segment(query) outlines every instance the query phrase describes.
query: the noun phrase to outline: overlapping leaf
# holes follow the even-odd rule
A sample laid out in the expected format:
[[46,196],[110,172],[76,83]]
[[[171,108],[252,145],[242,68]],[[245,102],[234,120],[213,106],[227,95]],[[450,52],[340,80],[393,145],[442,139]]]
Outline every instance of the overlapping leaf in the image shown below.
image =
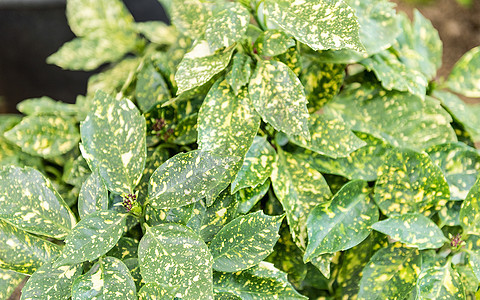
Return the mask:
[[168,288],[162,285],[151,282],[147,283],[142,287],[138,293],[139,300],[143,300],[170,299],[174,299],[177,288]]
[[463,285],[457,272],[451,266],[450,262],[447,262],[446,264],[440,267],[436,266],[429,268],[423,269],[418,278],[417,287],[417,297],[420,299],[466,299]]
[[133,258],[137,258],[137,252],[139,241],[130,237],[121,237],[114,247],[106,254],[109,256],[114,257],[119,259],[123,261]]
[[220,194],[211,206],[206,208],[204,215],[203,213],[202,223],[200,229],[200,235],[205,242],[210,242],[217,233],[229,222],[235,217],[237,211],[238,201],[238,194],[231,195],[228,190],[226,190]]
[[448,78],[446,83],[449,88],[453,91],[459,93],[468,97],[480,97],[480,47],[475,47],[462,56],[462,58],[456,63],[451,72]]
[[9,299],[11,295],[24,278],[25,276],[19,273],[12,271],[0,269],[0,278],[2,279],[0,282],[0,298],[5,299]]
[[270,187],[270,180],[267,179],[263,185],[258,186],[255,188],[246,188],[239,191],[236,193],[239,195],[238,212],[244,214],[248,213],[265,195],[268,191]]
[[208,299],[213,299],[212,280],[212,256],[202,239],[187,227],[183,225],[175,224],[162,224],[148,229],[140,242],[139,249],[139,257],[141,272],[143,279],[146,283],[153,282],[164,286],[168,289],[178,287],[175,295],[185,300]]
[[171,18],[173,23],[179,31],[188,36],[196,38],[203,34],[205,30],[207,21],[211,15],[211,13],[206,4],[201,1],[195,0],[159,0],[165,7]]
[[478,281],[479,279],[480,281],[480,237],[477,235],[470,235],[466,241],[465,245],[465,249],[468,254],[468,262],[472,269]]
[[288,222],[293,239],[299,248],[303,250],[307,247],[307,219],[309,214],[315,206],[323,202],[328,201],[332,194],[325,180],[319,171],[311,167],[308,162],[297,156],[283,151],[279,151],[278,161],[275,166],[271,177],[274,190],[277,197],[286,213]]
[[168,86],[163,77],[155,68],[151,62],[148,62],[137,75],[137,82],[135,88],[135,96],[140,109],[144,112],[148,111],[151,108],[158,103],[163,103],[169,100],[171,97]]
[[83,182],[78,199],[78,211],[81,219],[88,215],[96,211],[104,210],[108,209],[108,192],[101,178],[98,174],[98,172],[94,172]]
[[384,164],[378,171],[379,176],[375,186],[375,201],[383,213],[388,216],[395,214],[416,213],[421,213],[427,216],[433,213],[429,210],[436,206],[440,207],[446,204],[450,198],[449,187],[439,167],[435,165],[427,154],[405,149],[397,149],[391,151]]
[[66,103],[60,101],[56,101],[48,97],[44,96],[44,97],[28,99],[24,100],[17,105],[17,109],[21,112],[26,115],[56,114],[65,115],[76,115],[79,109],[75,105]]
[[266,57],[270,57],[279,55],[285,52],[290,48],[296,45],[295,41],[288,35],[282,31],[277,29],[272,29],[262,32],[255,42],[254,47],[258,54]]
[[475,183],[470,190],[463,203],[460,212],[460,217],[459,215],[461,225],[466,233],[480,235],[480,179],[477,179]]
[[232,88],[236,96],[240,92],[241,88],[247,85],[250,79],[251,73],[251,69],[252,59],[248,55],[238,52],[233,56],[233,61],[231,70],[225,74],[225,78]]

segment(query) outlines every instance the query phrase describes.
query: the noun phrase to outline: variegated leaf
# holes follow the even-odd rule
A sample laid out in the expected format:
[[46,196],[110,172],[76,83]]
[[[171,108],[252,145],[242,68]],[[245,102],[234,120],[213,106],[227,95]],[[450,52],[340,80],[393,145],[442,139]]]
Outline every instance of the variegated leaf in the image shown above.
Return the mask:
[[211,252],[213,257],[213,268],[218,271],[227,272],[235,272],[247,269],[259,263],[273,251],[273,247],[279,238],[278,232],[283,216],[269,216],[265,215],[260,211],[246,215],[238,217],[223,227],[214,237],[209,246]]
[[150,178],[148,203],[154,208],[159,209],[164,209],[180,207],[197,201],[209,194],[221,183],[226,174],[239,159],[235,157],[218,156],[212,152],[196,150],[185,153],[181,153],[169,159],[156,170]]
[[448,78],[446,83],[449,88],[453,91],[468,97],[480,97],[480,46],[472,49],[465,54],[455,65]]
[[263,185],[258,186],[255,188],[246,188],[239,191],[236,193],[239,195],[238,212],[242,214],[247,214],[265,195],[268,191],[270,187],[270,181],[268,178]]
[[196,38],[203,34],[205,30],[207,21],[211,17],[211,12],[208,8],[207,4],[197,0],[158,0],[163,5],[170,16],[173,24],[177,29],[185,35]]
[[310,135],[310,139],[306,139],[301,136],[290,137],[290,140],[294,143],[300,146],[320,154],[335,158],[347,156],[354,151],[366,145],[364,141],[360,139],[349,129],[345,123],[336,119],[325,117],[324,115],[314,114],[309,117],[308,124]]
[[92,170],[97,170],[109,190],[118,194],[131,194],[141,178],[146,158],[146,127],[145,119],[132,102],[126,99],[118,100],[98,90],[95,96],[95,111],[91,112],[81,124],[80,128],[82,139],[80,150]]
[[448,261],[444,266],[436,266],[424,269],[423,267],[418,279],[417,286],[417,299],[466,299],[464,288],[457,271],[452,268],[450,261]]
[[64,238],[76,224],[76,218],[68,206],[49,181],[38,171],[32,168],[27,167],[23,169],[18,167],[9,166],[0,169],[0,218],[21,229],[37,234],[60,239]]
[[465,233],[470,234],[480,235],[480,178],[478,178],[474,184],[467,195],[462,205],[460,212],[460,223]]
[[309,115],[306,106],[307,102],[302,84],[295,74],[284,64],[280,62],[271,60],[273,61],[259,61],[256,68],[249,85],[249,92],[251,100],[256,110],[262,117],[264,121],[270,124],[276,129],[293,136],[300,135],[309,140],[308,122]]
[[66,266],[54,267],[52,262],[48,262],[43,265],[31,276],[22,290],[21,300],[53,299],[69,299],[71,295],[71,287],[74,280],[81,275],[83,269],[81,264]]
[[210,242],[217,233],[229,222],[235,217],[237,211],[238,201],[238,194],[231,195],[228,190],[223,191],[213,203],[212,206],[206,208],[205,212],[202,219],[202,224],[199,231],[200,235],[205,242]]
[[281,30],[275,29],[271,29],[265,31],[259,36],[255,42],[254,47],[259,55],[267,57],[271,57],[279,55],[286,52],[290,48],[296,45],[295,41],[287,34]]
[[18,273],[13,271],[0,269],[0,298],[3,299],[10,299],[10,297],[14,291],[22,281],[25,277],[25,275]]
[[59,115],[32,115],[23,118],[21,122],[10,130],[4,133],[4,136],[11,142],[22,148],[23,151],[29,154],[41,156],[47,158],[58,156],[67,152],[77,145],[80,137],[75,121],[70,117],[63,117]]
[[266,0],[265,5],[266,13],[271,21],[301,42],[308,45],[315,50],[338,49],[347,48],[364,52],[364,48],[359,39],[359,25],[354,10],[342,1],[333,3],[333,2],[319,0],[307,1],[281,0]]
[[157,71],[151,62],[147,62],[137,75],[137,81],[135,87],[135,96],[138,105],[140,109],[144,112],[146,112],[152,108],[155,104],[159,103],[163,103],[169,100],[171,97],[168,85],[161,74]]
[[86,180],[82,185],[78,199],[78,211],[81,219],[82,219],[91,213],[102,210],[108,210],[108,192],[102,180],[97,171],[94,171]]
[[421,214],[417,213],[407,213],[400,215],[393,215],[386,219],[376,223],[371,226],[372,228],[389,236],[394,240],[402,242],[408,247],[415,247],[420,250],[429,249],[437,249],[444,245],[448,240],[443,234],[441,230],[433,221]]
[[[195,205],[201,201],[198,202],[179,207],[170,209],[159,209],[155,208],[150,205],[147,205],[145,211],[145,220],[149,226],[155,226],[160,224],[169,223],[174,223],[187,225],[189,221],[193,218],[193,210],[195,209]],[[202,210],[202,217],[204,212]]]
[[43,96],[45,97],[27,99],[17,104],[17,109],[21,112],[26,115],[42,115],[46,114],[63,115],[75,115],[79,112],[79,108],[75,105],[54,100],[49,97]]
[[117,258],[111,257],[104,257],[91,267],[89,271],[83,275],[75,279],[72,286],[72,300],[97,299],[113,300],[118,298],[129,300],[137,299],[136,294],[136,289],[135,284],[129,270],[125,264]]
[[70,265],[82,262],[95,260],[109,251],[118,241],[124,232],[126,215],[111,211],[97,211],[87,216],[76,225],[65,240],[65,246],[60,256],[55,262],[54,266]]
[[375,185],[375,201],[383,213],[388,216],[395,214],[416,213],[421,213],[428,217],[432,213],[431,208],[444,206],[450,198],[450,194],[448,185],[439,167],[435,165],[426,153],[405,149],[396,149],[391,151],[386,159],[384,164],[378,171],[378,179]]
[[147,21],[143,22],[136,22],[135,25],[136,30],[146,37],[147,39],[156,44],[161,45],[171,45],[176,43],[180,37],[178,33],[174,28],[161,21]]
[[51,260],[61,252],[61,247],[57,245],[30,234],[13,226],[5,221],[0,220],[0,268],[17,272],[29,275],[33,274],[40,267]]
[[348,183],[340,189],[330,202],[320,204],[313,209],[309,215],[306,226],[308,230],[308,243],[303,260],[307,262],[322,254],[331,253],[348,249],[357,245],[367,238],[371,231],[371,225],[377,222],[379,215],[377,207],[373,203],[371,192],[366,182],[360,180],[356,180]]
[[307,246],[307,218],[312,209],[320,203],[328,201],[332,194],[325,180],[319,171],[311,167],[311,165],[300,157],[284,152],[279,149],[277,162],[274,166],[271,178],[273,187],[275,194],[285,210],[291,233],[294,241],[301,250],[305,250]]
[[123,261],[128,260],[126,259],[136,258],[138,257],[137,253],[139,241],[130,237],[121,237],[116,244],[107,254],[107,256],[109,256],[117,258]]
[[308,299],[296,291],[287,279],[287,274],[275,268],[271,263],[261,262],[258,266],[249,269],[241,272],[233,273],[214,272],[213,277],[215,293],[231,293],[243,299],[289,299],[293,300]]
[[480,282],[480,236],[476,235],[470,235],[467,239],[464,248],[465,250],[468,254],[468,262],[472,269],[478,281],[479,280]]
[[144,281],[147,283],[153,282],[164,286],[168,289],[177,288],[175,296],[186,300],[207,299],[213,299],[212,280],[212,256],[202,239],[186,226],[177,224],[164,224],[148,228],[139,245],[139,257],[141,272]]
[[251,73],[251,66],[253,62],[251,58],[247,55],[240,52],[237,52],[233,57],[233,61],[231,70],[226,73],[225,78],[232,88],[236,96],[240,92],[241,88],[247,85],[250,79]]
[[359,293],[357,299],[361,300],[380,299],[400,299],[406,295],[414,288],[420,271],[421,261],[421,257],[417,249],[407,249],[398,244],[392,244],[387,247],[381,249],[374,254],[363,270],[363,275],[361,280]]
[[175,297],[176,292],[177,288],[174,288],[166,287],[160,284],[152,283],[154,282],[150,282],[148,283],[147,283],[142,287],[138,293],[139,300],[167,300],[174,299]]
[[444,227],[440,225],[453,226],[459,226],[460,224],[460,211],[462,203],[463,202],[457,201],[450,201],[438,211],[438,216],[441,222],[439,227]]

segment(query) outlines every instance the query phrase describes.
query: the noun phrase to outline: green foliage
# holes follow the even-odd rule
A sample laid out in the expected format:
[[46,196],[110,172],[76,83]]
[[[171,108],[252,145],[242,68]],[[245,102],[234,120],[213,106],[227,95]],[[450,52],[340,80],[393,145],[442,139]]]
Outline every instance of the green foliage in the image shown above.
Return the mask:
[[30,276],[22,292],[22,299],[441,299],[473,299],[479,296],[480,268],[480,154],[474,144],[480,140],[479,106],[468,104],[459,96],[480,97],[480,48],[469,50],[445,80],[435,77],[441,62],[442,44],[433,25],[416,10],[413,21],[394,11],[394,4],[386,0],[238,0],[159,0],[171,18],[171,26],[156,21],[137,23],[121,0],[67,0],[67,18],[76,37],[47,60],[65,69],[100,71],[89,79],[86,96],[78,96],[76,104],[65,104],[46,97],[24,100],[17,109],[27,116],[0,115],[0,298],[6,299],[25,276]]

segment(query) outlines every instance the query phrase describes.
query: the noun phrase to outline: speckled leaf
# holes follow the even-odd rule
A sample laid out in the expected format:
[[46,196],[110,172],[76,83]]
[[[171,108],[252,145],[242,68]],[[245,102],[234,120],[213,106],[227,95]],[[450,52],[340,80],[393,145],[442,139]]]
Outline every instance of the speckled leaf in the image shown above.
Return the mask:
[[150,205],[147,205],[145,211],[145,219],[149,226],[153,226],[166,223],[175,223],[187,225],[187,223],[191,220],[193,212],[195,205],[200,202],[198,202],[179,207],[170,209],[160,209],[154,208]]
[[462,56],[462,58],[456,63],[451,72],[448,78],[446,83],[449,88],[453,91],[468,97],[480,97],[480,46],[472,49]]
[[61,247],[57,245],[30,234],[13,226],[5,221],[0,220],[0,268],[7,270],[10,270],[29,275],[33,274],[40,266],[49,261],[60,253]]
[[178,87],[177,96],[184,92],[200,86],[206,83],[216,75],[227,67],[233,52],[233,49],[218,50],[217,52],[214,52],[205,41],[201,41],[189,52],[184,57],[178,66],[175,78]]
[[48,262],[43,265],[31,276],[21,291],[21,300],[32,300],[65,299],[69,299],[71,295],[71,287],[74,280],[81,275],[83,269],[81,264],[69,266],[54,267],[52,262]]
[[417,284],[417,299],[466,299],[464,288],[457,271],[452,268],[450,262],[449,262],[443,266],[436,266],[422,270],[419,276]]
[[402,299],[415,285],[420,271],[421,257],[417,249],[409,249],[401,247],[401,245],[397,243],[381,249],[374,254],[363,270],[363,275],[360,284],[360,290],[357,299],[361,300],[384,299]]
[[472,269],[477,279],[480,281],[480,236],[476,235],[471,235],[467,238],[466,243],[464,247],[465,250],[468,254],[468,262]]
[[207,22],[205,32],[205,37],[211,48],[214,50],[224,47],[228,47],[240,39],[245,35],[250,19],[249,11],[239,3],[232,2],[228,2],[213,11],[213,15]]
[[287,280],[287,274],[275,268],[271,263],[261,262],[258,266],[241,272],[233,273],[214,272],[214,289],[215,293],[227,292],[236,295],[242,299],[256,300],[267,299],[295,300],[300,299],[308,299],[296,291]]
[[133,258],[128,258],[121,261],[127,266],[127,267],[132,277],[136,287],[136,290],[139,291],[144,285],[145,284],[143,280],[141,275],[140,270],[139,262],[137,257]]
[[179,37],[178,32],[174,28],[161,21],[146,21],[144,22],[136,22],[135,25],[136,30],[146,37],[147,39],[156,44],[161,45],[170,45],[174,44],[178,41]]
[[345,123],[336,119],[325,117],[324,115],[314,114],[309,117],[308,123],[309,131],[311,135],[309,141],[300,136],[290,137],[291,142],[320,154],[335,158],[340,157],[344,157],[356,150],[366,145],[364,141],[358,138],[348,127]]
[[236,96],[240,92],[241,88],[247,85],[250,79],[251,73],[251,66],[253,62],[251,58],[247,55],[240,52],[237,52],[233,57],[233,61],[231,70],[226,73],[225,78],[232,88]]
[[318,112],[323,106],[337,95],[343,83],[345,75],[345,65],[341,64],[335,64],[323,63],[316,60],[303,58],[304,63],[300,79],[305,89],[305,91],[308,102],[307,106],[310,113]]
[[141,272],[143,279],[146,283],[152,282],[163,285],[167,288],[173,288],[178,287],[175,296],[185,300],[208,299],[213,299],[212,280],[212,256],[202,239],[187,227],[183,225],[175,224],[164,224],[149,228],[139,244],[139,256]]
[[150,283],[146,283],[140,290],[138,293],[139,300],[170,300],[175,298],[175,296],[177,288],[174,288],[166,287],[162,285],[151,282]]
[[455,133],[450,124],[452,120],[451,116],[443,109],[438,101],[428,96],[423,100],[419,97],[407,93],[393,92],[387,92],[377,86],[368,84],[353,84],[325,106],[325,114],[343,121],[354,130],[370,134],[387,142],[396,147],[405,147],[422,150],[430,146],[457,140]]
[[225,272],[235,272],[247,269],[259,263],[273,251],[273,247],[279,238],[278,232],[283,216],[269,216],[265,215],[260,211],[238,217],[223,227],[214,237],[209,246],[214,260],[213,267],[215,270]]
[[212,205],[212,206],[206,208],[204,215],[203,213],[202,224],[199,233],[202,238],[206,243],[210,242],[217,233],[229,222],[235,217],[237,211],[238,201],[238,194],[231,195],[228,190],[226,190],[220,194]]
[[265,122],[269,123],[276,129],[291,135],[300,135],[309,140],[309,134],[307,121],[309,116],[306,106],[307,102],[302,84],[295,74],[283,63],[276,61],[259,61],[249,85],[249,91],[251,100],[257,111],[262,117]]
[[459,226],[460,224],[460,211],[462,203],[463,202],[457,201],[449,201],[438,211],[438,215],[440,219],[441,223],[440,223],[440,227],[444,227],[441,225],[454,226]]
[[239,196],[239,200],[237,212],[243,214],[247,214],[255,205],[258,202],[263,198],[268,191],[270,187],[270,181],[268,178],[263,185],[258,186],[255,188],[247,188],[239,190],[237,193]]
[[364,46],[368,54],[372,55],[387,48],[395,42],[395,38],[399,35],[400,29],[397,22],[396,13],[394,8],[395,4],[389,1],[381,0],[346,0],[345,2],[354,9],[360,26],[359,31],[360,40]]
[[123,261],[129,259],[133,258],[137,258],[137,252],[139,241],[135,239],[128,237],[121,237],[116,244],[107,254],[107,256],[109,256],[117,258]]
[[34,155],[38,155],[47,158],[57,156],[67,152],[77,145],[80,136],[74,120],[70,117],[66,117],[50,115],[32,115],[23,118],[21,122],[10,130],[4,133],[4,136],[11,142],[22,148],[24,152]]
[[277,29],[270,29],[265,31],[259,36],[254,45],[254,47],[259,55],[267,57],[271,57],[279,55],[285,52],[290,48],[295,46],[296,44],[295,42],[289,35],[282,31]]
[[480,235],[480,178],[478,178],[475,183],[470,190],[463,203],[460,212],[460,223],[463,228],[465,233],[470,234]]
[[94,265],[93,265],[89,271],[75,280],[72,286],[72,300],[95,299],[113,300],[118,298],[129,300],[137,299],[135,284],[131,275],[128,269],[124,263],[116,258],[112,257],[104,257]]
[[203,1],[193,0],[158,0],[166,9],[173,23],[180,32],[187,36],[190,36],[196,38],[204,33],[207,21],[212,13],[208,9],[207,4],[203,3]]
[[142,61],[142,58],[136,57],[126,57],[117,63],[110,66],[102,72],[93,75],[89,77],[87,89],[87,95],[89,98],[93,98],[98,90],[101,90],[106,93],[110,94],[114,94],[119,93],[123,85],[127,80],[130,74],[134,74],[138,68]]
[[80,127],[82,138],[80,149],[84,157],[92,170],[97,169],[106,186],[109,190],[118,194],[131,193],[141,178],[145,163],[146,155],[145,119],[132,102],[126,99],[118,100],[98,90],[95,96],[95,111],[90,113]]
[[465,291],[468,300],[469,295],[471,298],[477,290],[480,282],[475,275],[472,269],[469,265],[455,265],[455,270],[458,274],[459,276]]
[[450,198],[448,185],[439,167],[434,164],[428,155],[424,152],[418,152],[406,149],[395,149],[390,152],[385,161],[385,164],[378,170],[378,179],[375,185],[375,201],[383,213],[388,216],[395,214],[416,213],[421,213],[428,217],[432,213],[430,209],[436,206],[441,207],[445,205]]
[[82,185],[78,198],[78,212],[81,219],[92,213],[96,211],[104,210],[108,209],[108,192],[101,178],[98,174],[98,172],[93,172],[86,180]]
[[196,142],[198,133],[197,129],[198,125],[197,122],[198,116],[197,112],[184,118],[179,121],[175,128],[174,133],[175,137],[174,143],[180,145],[187,145]]
[[376,230],[390,236],[394,240],[402,242],[408,247],[415,247],[420,250],[429,249],[437,249],[444,245],[448,240],[443,234],[441,230],[433,221],[419,213],[406,213],[408,214],[396,215],[391,215],[388,219],[375,223],[371,227]]
[[298,77],[300,77],[300,75],[302,68],[302,57],[300,54],[300,48],[298,47],[290,47],[286,52],[272,58],[272,60],[280,62],[284,64]]
[[7,221],[18,228],[37,234],[58,239],[64,238],[76,224],[76,219],[72,212],[62,198],[47,179],[38,171],[30,167],[22,168],[11,166],[0,169],[0,218]]
[[83,157],[80,154],[77,158],[74,157],[70,160],[66,162],[64,166],[64,170],[62,180],[69,184],[80,188],[84,181],[90,176],[91,172],[87,163]]
[[326,279],[330,278],[331,274],[331,263],[336,254],[337,253],[325,253],[313,258],[310,262],[322,273],[322,274]]
[[207,193],[216,188],[219,183],[230,169],[238,160],[238,158],[232,157],[218,156],[212,152],[195,150],[187,153],[181,153],[176,155],[168,160],[158,168],[150,178],[149,187],[149,203],[152,207],[163,209],[180,207],[197,201],[205,197]]
[[25,277],[26,276],[21,274],[13,271],[0,269],[0,298],[3,299],[10,299],[11,294],[12,294],[17,287],[22,281]]
[[246,155],[241,168],[238,172],[235,179],[231,185],[231,190],[233,194],[240,190],[249,187],[254,188],[260,185],[263,185],[270,175],[273,169],[273,165],[276,160],[276,153],[272,146],[268,143],[264,137],[256,136],[254,139],[252,144]]
[[366,182],[360,180],[356,180],[348,183],[340,189],[330,202],[318,205],[313,209],[308,217],[307,223],[308,235],[308,244],[305,252],[304,259],[307,262],[320,255],[327,253],[332,253],[351,248],[357,245],[367,238],[371,231],[370,225],[378,221],[379,214],[377,208],[373,202],[371,193]]
[[141,110],[145,112],[152,108],[155,104],[159,103],[163,103],[169,100],[171,97],[168,86],[163,77],[155,68],[151,62],[148,62],[140,71],[137,75],[137,82],[135,88],[135,96],[138,105]]
[[316,50],[336,49],[347,48],[360,51],[365,50],[359,39],[359,25],[354,10],[343,1],[337,2],[333,2],[317,0],[311,1],[277,0],[267,0],[265,3],[265,8],[268,18],[287,33],[292,35],[298,40]]
[[275,194],[282,205],[286,213],[287,219],[293,239],[299,248],[304,251],[307,246],[307,218],[312,209],[320,203],[327,201],[332,195],[327,183],[319,171],[311,167],[311,165],[300,157],[284,152],[279,149],[278,156],[278,160],[274,167],[271,178],[273,187]]
[[441,168],[449,186],[451,200],[463,200],[467,196],[468,192],[476,181],[480,168],[480,155],[477,150],[462,143],[448,143],[431,147],[426,150],[433,162]]
[[24,100],[17,104],[17,109],[21,112],[26,115],[36,115],[49,114],[72,115],[76,115],[79,111],[78,107],[72,104],[66,103],[60,101],[56,101],[48,97],[44,96],[39,98],[33,98]]
[[456,121],[463,125],[465,129],[476,141],[480,140],[480,119],[477,114],[475,109],[471,108],[476,107],[466,103],[464,101],[454,94],[446,91],[438,90],[433,91],[433,96],[441,101],[442,105],[446,108]]
[[65,240],[66,244],[61,255],[55,262],[55,266],[70,265],[86,261],[92,261],[105,254],[118,242],[124,231],[126,215],[111,211],[99,211],[88,215],[77,224]]
[[399,60],[399,58],[394,54],[387,50],[380,53],[378,53],[360,62],[370,71],[373,71],[378,79],[386,90],[395,90],[408,92],[423,99],[425,97],[428,81],[422,73],[418,70],[409,68]]

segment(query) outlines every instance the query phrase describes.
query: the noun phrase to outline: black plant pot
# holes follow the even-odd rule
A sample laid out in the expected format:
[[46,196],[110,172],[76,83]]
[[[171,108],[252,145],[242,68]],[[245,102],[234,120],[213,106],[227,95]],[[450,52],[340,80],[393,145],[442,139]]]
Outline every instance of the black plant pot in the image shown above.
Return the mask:
[[[46,58],[53,53],[66,42],[74,38],[73,34],[70,30],[65,15],[65,0],[0,0],[0,95],[5,101],[6,112],[16,112],[16,104],[26,98],[38,97],[46,95],[58,100],[73,103],[78,94],[84,94],[86,90],[87,79],[93,73],[89,72],[79,72],[65,71],[55,66],[46,64]],[[126,0],[125,3],[137,21],[158,20],[167,20],[164,10],[156,0]]]

